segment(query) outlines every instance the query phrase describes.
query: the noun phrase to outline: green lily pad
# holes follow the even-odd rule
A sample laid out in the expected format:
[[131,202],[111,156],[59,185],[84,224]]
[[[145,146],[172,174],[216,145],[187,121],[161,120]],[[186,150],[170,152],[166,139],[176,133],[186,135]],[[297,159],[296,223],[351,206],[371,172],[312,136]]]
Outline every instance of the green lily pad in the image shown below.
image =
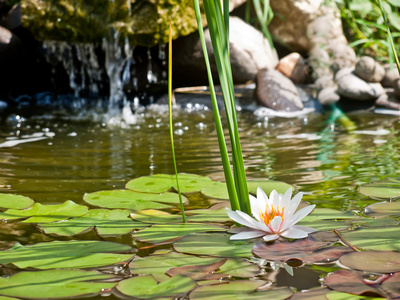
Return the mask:
[[[137,192],[129,190],[110,190],[108,191],[101,191],[85,194],[83,199],[89,204],[106,208],[116,208],[136,210],[149,209],[155,209],[170,208],[172,204],[179,205],[179,198],[178,194],[174,193],[153,194]],[[183,197],[182,199],[184,203],[188,202],[187,198]]]
[[375,198],[391,199],[395,199],[400,197],[400,178],[387,178],[384,180],[375,182],[367,184],[360,186],[359,191],[361,194]]
[[170,213],[158,210],[150,209],[145,209],[147,210],[134,211],[136,212],[130,214],[130,216],[133,220],[138,221],[143,223],[154,224],[162,224],[181,223],[182,221],[182,217],[181,215],[171,214]]
[[363,271],[379,273],[385,273],[400,272],[400,253],[391,251],[364,251],[362,252],[356,252],[350,253],[340,257],[339,262],[344,265],[351,269],[359,270]]
[[90,209],[87,214],[77,218],[73,218],[66,221],[44,224],[39,224],[39,226],[46,234],[55,234],[63,236],[70,236],[85,232],[95,227],[99,235],[106,236],[113,236],[126,234],[135,229],[143,229],[149,225],[140,222],[136,222],[129,218],[130,210],[117,210],[95,209]]
[[244,243],[241,241],[232,241],[229,239],[231,235],[227,233],[195,233],[186,236],[174,243],[175,250],[179,252],[197,255],[206,255],[218,257],[240,257],[247,258],[252,257],[252,249],[255,243],[253,242]]
[[[69,270],[47,270],[45,271],[23,272],[15,274],[10,277],[0,277],[0,294],[6,296],[17,297],[29,299],[45,299],[49,298],[54,299],[74,297],[82,297],[100,293],[103,290],[114,288],[115,283],[105,282],[97,282],[100,280],[107,280],[115,277],[109,275],[101,274],[95,271]],[[0,297],[0,299],[13,299],[15,298]]]
[[[249,180],[247,184],[248,184],[248,189],[250,193],[256,194],[258,187],[262,188],[264,192],[269,196],[273,189],[280,193],[285,193],[288,188],[292,187],[294,191],[293,186],[283,182],[278,181],[264,180]],[[203,194],[211,198],[222,199],[229,199],[229,197],[226,186],[225,182],[214,182],[213,184],[202,188],[201,191]]]
[[[130,181],[126,184],[126,188],[132,190],[139,192],[158,193],[162,193],[168,191],[172,188],[177,190],[176,185],[176,179],[175,175],[159,174],[154,175],[141,177],[134,179]],[[199,192],[203,187],[208,186],[214,183],[214,182],[211,178],[203,176],[191,174],[178,174],[179,186],[182,193],[186,193]]]
[[399,217],[400,215],[400,202],[379,202],[381,203],[377,203],[367,206],[364,211],[366,215],[373,217],[385,217],[383,216]]
[[[166,270],[173,268],[194,265],[206,265],[214,263],[220,260],[222,258],[210,257],[202,257],[174,252],[167,253],[155,254],[145,257],[136,257],[130,264],[132,274],[152,274],[157,281],[162,281],[167,279]],[[259,270],[258,266],[243,259],[234,259],[228,259],[228,261],[222,265],[216,273],[228,274],[234,277],[242,277],[247,278],[255,276]]]
[[65,220],[71,217],[76,217],[81,216],[87,213],[88,209],[86,206],[76,204],[75,202],[68,200],[62,204],[54,205],[44,205],[39,203],[35,203],[32,207],[23,210],[11,209],[6,210],[4,213],[0,213],[0,218],[4,220],[8,220],[26,218],[28,218],[21,222],[30,223],[45,223]]
[[333,292],[330,292],[325,295],[325,299],[332,300],[360,300],[364,299],[369,300],[381,300],[384,298],[380,297],[371,297],[367,296],[353,295],[348,293],[332,291]]
[[385,227],[397,225],[399,224],[399,221],[393,218],[388,217],[372,218],[365,217],[353,220],[350,221],[350,225],[354,227],[354,226],[363,227]]
[[238,281],[224,282],[219,284],[202,286],[196,289],[190,293],[190,299],[195,300],[204,299],[223,300],[227,299],[236,300],[258,299],[262,300],[267,299],[281,300],[288,299],[293,293],[290,288],[286,287],[275,288],[271,290],[265,291],[256,291],[259,287],[267,283],[263,281],[236,280]]
[[384,251],[398,251],[400,248],[400,227],[394,226],[392,227],[384,227],[364,228],[357,230],[346,232],[341,233],[342,237],[348,242],[352,245],[358,248],[373,250]]
[[134,233],[133,232],[133,237],[143,242],[158,243],[173,239],[187,235],[191,233],[199,232],[218,231],[224,231],[227,229],[214,225],[205,224],[199,223],[182,223],[178,224],[160,224],[149,227]]
[[125,295],[141,299],[158,299],[169,298],[167,299],[175,298],[180,295],[188,292],[196,286],[196,282],[189,278],[184,276],[178,275],[175,276],[159,283],[150,275],[142,276],[135,277],[119,282],[116,287],[118,291]]
[[354,215],[349,212],[344,212],[332,209],[324,208],[315,208],[313,212],[296,224],[301,225],[309,226],[316,229],[320,231],[324,231],[338,229],[347,228],[348,224],[339,220],[355,219],[360,217]]
[[101,241],[78,241],[72,240],[70,241],[58,241],[39,243],[27,246],[23,246],[18,243],[8,250],[0,251],[0,264],[12,264],[20,268],[28,268],[28,267],[40,269],[63,268],[87,268],[111,265],[124,262],[132,258],[132,254],[119,254],[123,252],[133,251],[130,246],[117,243]]
[[192,222],[196,222],[203,223],[201,222],[210,223],[224,223],[231,220],[228,216],[225,208],[221,208],[221,209],[214,210],[210,209],[202,209],[192,210],[186,211],[187,219],[188,221]]
[[3,193],[5,194],[0,194],[0,206],[1,208],[14,209],[25,209],[30,207],[34,204],[34,200],[28,197],[20,195],[8,194]]

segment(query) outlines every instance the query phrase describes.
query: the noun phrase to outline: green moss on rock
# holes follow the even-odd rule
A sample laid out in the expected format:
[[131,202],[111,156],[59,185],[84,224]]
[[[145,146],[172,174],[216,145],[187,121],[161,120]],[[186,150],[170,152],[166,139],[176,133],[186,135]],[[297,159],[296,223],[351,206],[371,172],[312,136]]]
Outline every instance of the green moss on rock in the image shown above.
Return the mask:
[[110,26],[117,28],[121,37],[128,37],[132,44],[146,46],[152,46],[168,41],[169,20],[172,19],[173,38],[189,34],[197,29],[192,0],[131,0],[130,4],[125,0],[26,0],[21,2],[22,8],[22,21],[24,26],[30,29],[39,40],[59,40],[71,42],[99,42],[108,35]]

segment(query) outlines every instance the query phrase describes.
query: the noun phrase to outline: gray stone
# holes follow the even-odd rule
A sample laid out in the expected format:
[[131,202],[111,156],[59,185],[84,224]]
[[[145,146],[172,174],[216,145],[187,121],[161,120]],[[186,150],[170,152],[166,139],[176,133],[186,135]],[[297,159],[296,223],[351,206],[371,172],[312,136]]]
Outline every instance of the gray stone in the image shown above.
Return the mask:
[[332,62],[331,66],[332,68],[335,72],[344,68],[354,67],[356,63],[357,59],[354,49],[348,46],[347,43],[342,41],[340,42],[336,39],[337,40],[332,40],[328,43],[330,44],[329,48],[330,54],[332,58]]
[[319,102],[323,105],[328,105],[333,104],[339,101],[340,100],[340,96],[337,92],[337,88],[332,86],[331,87],[327,87],[321,90],[318,94],[318,98]]
[[261,69],[257,75],[257,84],[256,91],[257,101],[261,104],[271,109],[279,111],[298,111],[303,109],[303,104],[300,98],[298,91],[292,81],[278,71],[273,69]]
[[397,81],[399,78],[399,70],[398,70],[396,65],[393,65],[388,64],[384,65],[385,72],[385,76],[384,77],[381,81],[382,86],[387,87],[394,87],[395,81]]
[[396,110],[400,110],[400,104],[398,100],[398,99],[388,96],[388,94],[383,94],[377,98],[375,102],[375,105],[379,107],[383,107],[389,109]]
[[394,81],[393,85],[394,91],[394,93],[393,93],[396,98],[400,99],[400,79],[399,79],[395,81]]
[[356,100],[370,100],[377,99],[381,95],[385,93],[384,89],[380,83],[369,83],[363,80],[357,76],[353,73],[354,68],[346,68],[337,72],[335,76],[335,80],[338,86],[338,94],[345,97]]
[[[263,37],[262,33],[239,18],[237,17],[230,17],[230,51],[233,79],[235,83],[243,83],[255,80],[258,71],[264,68],[275,68],[278,63],[278,57],[275,49],[271,48],[267,39]],[[196,33],[186,37],[180,38],[174,42],[173,49],[173,66],[174,74],[181,80],[189,79],[193,86],[199,82],[203,83],[207,82],[206,71],[203,53],[200,42],[199,35]],[[207,50],[210,57],[210,61],[214,75],[217,76],[217,70],[214,58],[212,54],[212,48],[211,41],[208,29],[206,29],[205,35]]]
[[359,77],[364,80],[368,82],[379,82],[383,79],[385,75],[385,71],[384,68],[371,57],[367,56],[362,56],[356,64],[354,73]]
[[327,74],[329,75],[322,76],[317,79],[314,83],[315,87],[318,89],[323,89],[329,87],[336,87],[336,83],[334,82],[333,75],[331,74]]

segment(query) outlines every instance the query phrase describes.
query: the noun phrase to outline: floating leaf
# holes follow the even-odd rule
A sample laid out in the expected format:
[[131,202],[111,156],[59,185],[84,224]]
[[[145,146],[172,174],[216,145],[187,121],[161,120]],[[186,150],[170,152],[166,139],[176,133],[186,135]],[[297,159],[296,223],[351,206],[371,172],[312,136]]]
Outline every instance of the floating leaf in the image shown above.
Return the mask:
[[360,186],[359,191],[362,194],[375,198],[391,199],[395,199],[400,197],[400,178],[387,178],[384,180],[375,182],[367,184]]
[[208,255],[218,257],[240,257],[247,258],[252,256],[251,250],[254,244],[253,242],[245,243],[238,241],[232,241],[229,239],[231,235],[226,233],[195,233],[184,237],[178,241],[174,243],[174,248],[179,252],[198,255]]
[[39,224],[39,226],[46,234],[55,234],[63,236],[72,236],[89,230],[95,226],[98,234],[104,236],[113,236],[126,234],[135,229],[142,229],[149,226],[140,222],[136,222],[129,218],[130,210],[117,210],[95,209],[90,209],[87,214],[81,217],[70,219],[66,221],[44,224]]
[[[168,252],[170,253],[155,254],[145,257],[136,257],[130,264],[132,274],[150,274],[154,276],[157,281],[162,281],[169,277],[165,273],[168,269],[190,265],[206,265],[214,263],[220,260],[220,258],[212,257],[202,257],[174,252]],[[258,273],[259,269],[257,265],[250,263],[243,259],[229,259],[226,263],[220,267],[220,270],[216,273],[224,273],[236,277],[244,277],[246,278],[255,276]]]
[[310,299],[314,300],[323,299],[325,300],[326,298],[325,297],[327,293],[331,292],[331,290],[330,290],[325,287],[317,287],[319,288],[314,288],[309,290],[305,290],[300,292],[295,293],[290,299],[293,300],[310,300]]
[[151,209],[145,209],[147,210],[134,211],[136,212],[130,214],[130,216],[133,220],[138,221],[143,223],[154,224],[162,224],[181,223],[182,221],[182,216],[180,215],[174,215],[163,211]]
[[8,250],[0,251],[0,264],[12,264],[20,268],[26,268],[30,267],[40,269],[63,268],[87,268],[111,265],[117,263],[124,262],[132,258],[132,254],[118,254],[121,252],[125,252],[133,250],[130,246],[117,243],[101,241],[78,241],[72,240],[70,241],[58,241],[39,243],[27,246],[23,246],[18,243]]
[[[0,277],[0,294],[7,296],[31,299],[45,299],[49,298],[53,299],[89,296],[100,293],[102,290],[114,288],[115,283],[105,282],[97,282],[100,280],[105,280],[115,278],[110,275],[101,274],[95,271],[69,270],[47,270],[45,271],[23,272],[15,274],[10,277]],[[4,297],[0,297],[0,299],[11,299]]]
[[313,212],[296,224],[301,225],[309,226],[316,229],[320,231],[339,229],[348,227],[347,223],[336,221],[339,220],[344,220],[358,218],[349,212],[344,212],[332,209],[324,208],[315,208]]
[[400,202],[379,202],[381,203],[377,203],[367,206],[365,209],[365,214],[372,217],[382,217],[387,216],[396,217],[400,216]]
[[390,300],[400,296],[400,273],[395,273],[391,276],[387,275],[383,275],[377,278],[375,277],[371,279],[366,278],[365,273],[359,271],[349,270],[339,270],[329,275],[325,279],[325,284],[330,288],[336,291],[359,295],[365,294],[385,297],[391,296]]
[[[149,209],[156,209],[167,208],[171,207],[171,204],[179,204],[179,198],[178,194],[174,193],[152,194],[148,193],[144,193],[127,190],[110,190],[108,191],[99,191],[93,193],[85,194],[83,199],[89,204],[101,207],[108,208],[116,208],[136,210]],[[183,197],[182,199],[184,203],[188,202],[187,198]]]
[[[261,187],[268,196],[274,190],[280,193],[284,193],[287,189],[291,187],[294,189],[293,186],[283,182],[278,181],[262,180],[248,180],[248,188],[250,193],[256,194],[258,187]],[[222,182],[214,182],[214,184],[201,188],[201,192],[205,195],[212,198],[223,199],[230,199],[227,191],[226,184]]]
[[344,255],[339,260],[340,263],[351,269],[359,270],[363,271],[379,273],[385,273],[400,272],[400,252],[382,251],[364,251],[362,252],[355,252]]
[[219,226],[199,223],[181,223],[179,224],[164,224],[154,225],[134,233],[133,232],[133,237],[143,242],[159,243],[162,242],[187,235],[191,233],[199,232],[220,231],[225,231],[225,229]]
[[307,239],[302,239],[291,242],[287,241],[281,242],[274,242],[273,244],[259,243],[256,244],[253,249],[253,253],[259,257],[267,260],[280,262],[283,263],[287,261],[296,259],[308,264],[325,261],[330,261],[338,259],[341,256],[352,251],[351,249],[343,247],[323,247],[327,245],[327,243],[323,242],[314,241],[309,238]]
[[0,218],[7,220],[26,218],[28,218],[21,222],[30,223],[45,223],[65,220],[71,217],[76,217],[81,216],[87,213],[88,209],[86,206],[76,204],[75,202],[68,200],[62,204],[56,205],[44,205],[39,203],[35,203],[32,207],[23,210],[11,209],[6,210],[4,213],[0,213]]
[[176,267],[166,270],[166,274],[171,277],[178,275],[186,276],[198,281],[199,280],[219,280],[225,277],[227,277],[230,275],[224,274],[213,273],[216,271],[227,261],[227,257],[223,259],[218,261],[207,265],[189,265],[180,267]]
[[326,299],[331,300],[360,300],[364,299],[369,300],[382,300],[382,297],[372,297],[368,296],[352,295],[348,293],[339,292],[333,291],[330,292],[325,295],[325,296],[324,300]]
[[214,210],[210,209],[202,209],[192,210],[186,211],[188,221],[192,222],[219,223],[224,223],[231,220],[228,216],[225,208],[221,208],[221,209]]
[[[131,180],[126,184],[126,188],[132,190],[140,192],[157,193],[162,193],[168,191],[173,187],[177,191],[176,184],[176,179],[175,175],[159,174],[154,175],[141,177]],[[178,174],[179,183],[180,189],[182,193],[187,193],[198,192],[204,187],[213,184],[214,182],[211,178],[203,176],[191,174]]]
[[0,194],[0,206],[1,208],[14,209],[25,209],[32,206],[34,204],[34,200],[28,197],[20,195],[8,194],[3,193],[5,194]]
[[349,232],[345,232],[341,233],[342,237],[348,242],[352,245],[358,248],[383,251],[398,251],[400,248],[400,227],[395,226],[391,227],[385,227],[363,228]]
[[168,279],[159,283],[150,275],[140,276],[135,277],[119,282],[116,287],[118,291],[125,295],[141,299],[152,299],[175,298],[181,294],[183,294],[193,289],[196,285],[195,281],[187,277],[179,275]]
[[365,218],[361,218],[354,220],[353,219],[350,223],[351,226],[366,227],[385,227],[397,225],[400,223],[396,219],[387,217],[373,218],[367,218],[363,217]]
[[258,288],[267,283],[263,281],[236,280],[238,281],[224,282],[219,284],[202,286],[196,289],[190,293],[190,300],[210,299],[217,300],[219,299],[224,300],[226,299],[235,300],[260,299],[261,300],[269,299],[280,300],[288,299],[293,293],[290,288],[286,287],[275,288],[271,290],[263,291],[257,291],[257,287]]

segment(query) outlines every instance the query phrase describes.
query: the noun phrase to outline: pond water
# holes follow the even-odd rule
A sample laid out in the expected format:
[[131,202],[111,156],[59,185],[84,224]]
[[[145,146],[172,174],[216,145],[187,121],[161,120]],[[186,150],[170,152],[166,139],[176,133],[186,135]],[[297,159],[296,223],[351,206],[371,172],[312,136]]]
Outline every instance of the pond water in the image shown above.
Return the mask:
[[[0,192],[27,196],[42,204],[59,204],[67,200],[87,205],[83,200],[83,194],[103,190],[122,189],[130,179],[155,174],[174,174],[170,148],[167,107],[154,105],[137,114],[137,123],[125,126],[110,126],[106,124],[74,120],[70,118],[49,116],[32,117],[25,121],[2,124],[0,128]],[[348,132],[338,124],[327,124],[328,114],[314,113],[295,118],[260,118],[250,112],[239,112],[239,125],[245,165],[248,178],[278,180],[294,185],[297,190],[305,193],[303,200],[323,208],[357,212],[376,201],[357,192],[359,185],[383,179],[389,176],[398,177],[400,172],[400,117],[375,114],[371,112],[355,112],[347,114],[357,126],[357,132]],[[210,176],[214,180],[224,181],[212,111],[201,106],[174,110],[175,148],[179,172]],[[10,223],[0,230],[1,249],[7,249],[17,241],[24,245],[42,241],[63,240],[67,239],[51,237],[37,231],[32,227]],[[299,290],[318,286],[320,276],[326,275],[326,270],[319,270],[314,265],[295,269],[293,278],[282,269],[277,278],[277,285],[295,287]],[[122,237],[109,240],[135,244],[131,238]],[[77,239],[94,238],[89,233]]]

